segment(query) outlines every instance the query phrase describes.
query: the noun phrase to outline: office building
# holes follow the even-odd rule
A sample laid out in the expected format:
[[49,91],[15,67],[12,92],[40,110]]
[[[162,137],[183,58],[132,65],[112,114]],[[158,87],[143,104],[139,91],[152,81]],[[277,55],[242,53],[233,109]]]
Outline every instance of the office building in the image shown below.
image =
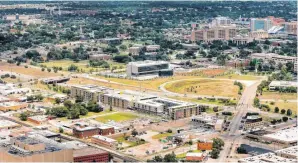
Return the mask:
[[283,81],[272,81],[269,85],[269,90],[278,90],[282,89],[291,88],[291,87],[297,89],[298,85],[298,84],[297,82]]
[[284,22],[283,25],[285,32],[290,35],[297,35],[297,21],[293,21],[291,22]]
[[3,162],[73,162],[73,150],[66,147],[60,144],[53,140],[45,138],[45,137],[38,135],[31,135],[29,136],[21,136],[9,139],[11,140],[9,141],[5,141],[0,143],[0,161]]
[[211,42],[215,40],[229,40],[235,37],[236,35],[236,27],[232,26],[221,26],[219,27],[209,28],[207,29],[193,30],[191,34],[191,41],[193,42],[200,41]]
[[152,52],[157,51],[160,49],[160,45],[147,45],[146,48],[147,53],[148,52]]
[[149,114],[160,116],[165,118],[174,119],[178,119],[183,118],[190,117],[194,115],[199,115],[201,112],[201,107],[196,104],[170,99],[157,97],[155,96],[143,94],[138,92],[130,91],[125,91],[123,92],[116,92],[104,94],[100,94],[100,102],[104,104],[110,105],[121,108],[130,109]]
[[298,137],[297,138],[298,132],[298,128],[296,127],[292,128],[291,128],[283,130],[278,131],[274,133],[263,135],[263,137],[262,138],[268,142],[274,143],[278,143],[283,144],[290,146],[297,145]]
[[224,26],[228,26],[232,24],[232,19],[231,19],[227,17],[217,17],[213,19],[211,23],[212,28],[213,27]]
[[259,30],[255,31],[251,31],[249,34],[249,37],[253,39],[264,39],[269,38],[269,35],[267,31],[263,30]]
[[248,116],[247,115],[246,120],[244,124],[244,130],[252,129],[256,128],[263,127],[264,123],[262,120],[262,117],[260,117],[257,115],[250,115],[252,116]]
[[75,85],[71,87],[71,92],[70,96],[73,98],[82,98],[83,101],[90,101],[97,102],[100,94],[101,94],[111,89],[104,87],[93,85]]
[[266,62],[273,61],[278,65],[279,63],[284,64],[288,63],[286,62],[290,62],[294,63],[294,67],[296,62],[296,67],[297,65],[297,57],[289,56],[279,55],[275,53],[254,53],[252,54],[251,55],[251,59],[261,59]]
[[230,40],[232,41],[232,42],[238,45],[245,45],[251,42],[253,42],[254,39],[250,37],[246,36],[236,36]]
[[267,31],[272,27],[272,23],[270,19],[268,18],[251,18],[250,21],[250,29],[251,31],[255,31],[262,30]]
[[139,55],[139,54],[142,49],[142,47],[137,47],[139,46],[135,47],[133,47],[135,46],[131,47],[128,49],[130,54],[133,55]]
[[109,162],[109,153],[100,149],[91,147],[85,147],[87,148],[78,149],[74,150],[73,153],[73,158],[74,162]]
[[143,61],[131,62],[127,64],[127,76],[130,77],[148,76],[156,76],[154,77],[163,76],[171,76],[173,75],[173,71],[170,67],[169,63],[165,61],[157,61],[145,60],[147,61]]
[[112,55],[104,54],[91,54],[93,55],[89,55],[89,60],[111,60],[112,59]]
[[104,136],[99,135],[95,135],[91,137],[91,142],[100,146],[104,146],[112,149],[116,149],[117,148],[117,144],[118,144],[117,140],[112,139]]
[[98,135],[99,131],[100,130],[96,127],[86,126],[88,127],[74,127],[73,130],[73,136],[75,136],[75,137],[84,139],[85,138],[89,138],[95,135]]
[[208,115],[206,114],[201,114],[203,115],[193,116],[191,121],[195,123],[195,124],[200,126],[203,127],[213,129],[217,131],[221,131],[223,127],[224,123],[224,120],[220,119],[216,118],[218,117]]

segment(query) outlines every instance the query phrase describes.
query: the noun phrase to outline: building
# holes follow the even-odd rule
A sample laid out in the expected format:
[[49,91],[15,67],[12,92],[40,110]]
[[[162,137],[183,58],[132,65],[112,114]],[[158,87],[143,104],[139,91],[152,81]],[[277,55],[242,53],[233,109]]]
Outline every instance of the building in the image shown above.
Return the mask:
[[260,117],[257,115],[250,115],[252,116],[248,116],[247,115],[246,120],[244,124],[244,130],[252,129],[255,128],[262,127],[264,124],[263,120],[262,122],[262,117]]
[[0,123],[0,131],[3,130],[7,130],[14,129],[20,127],[21,127],[21,125],[17,123],[10,121],[6,120],[2,120],[1,118]]
[[93,55],[89,55],[89,60],[111,60],[112,58],[112,56],[107,54],[91,54]]
[[183,48],[187,50],[195,50],[199,49],[199,46],[196,44],[182,44]]
[[231,39],[233,43],[237,44],[238,45],[243,45],[247,44],[251,42],[253,42],[254,39],[250,37],[246,36],[235,36],[235,37]]
[[191,34],[191,41],[193,42],[200,41],[211,42],[215,40],[229,40],[235,37],[236,35],[236,27],[232,26],[221,26],[219,27],[209,28],[207,29],[193,30]]
[[262,138],[268,142],[274,143],[278,143],[283,144],[290,146],[297,145],[298,138],[297,136],[298,132],[298,128],[296,127],[292,128],[286,129],[285,130],[281,130],[277,132],[269,134],[263,135],[263,137]]
[[104,135],[102,136],[114,134],[115,132],[114,127],[108,126],[101,126],[97,128],[99,129],[99,135]]
[[273,61],[278,65],[279,63],[284,64],[288,63],[286,62],[290,62],[294,63],[294,67],[296,62],[296,67],[297,65],[297,57],[288,56],[280,55],[279,55],[275,53],[254,53],[252,54],[251,55],[251,59],[256,59],[260,60],[261,59],[266,62]]
[[155,77],[162,76],[172,76],[173,74],[173,70],[171,69],[170,68],[169,62],[163,61],[155,61],[145,60],[147,61],[143,61],[131,62],[127,64],[127,76],[130,77],[147,76],[147,75],[152,76],[157,76]]
[[275,151],[276,155],[284,158],[297,159],[298,147],[298,146],[293,146],[291,147],[290,147],[283,149]]
[[285,32],[290,35],[297,35],[297,21],[293,21],[291,22],[284,22],[283,25]]
[[151,95],[139,93],[140,92],[128,91],[127,90],[122,92],[116,92],[101,94],[100,99],[100,103],[111,105],[117,107],[126,109],[130,109],[145,113],[159,116],[172,119],[178,119],[183,118],[190,117],[194,115],[199,115],[201,112],[201,107],[193,103],[189,103],[181,101],[166,98],[162,98]]
[[45,78],[41,80],[42,83],[47,84],[61,83],[69,81],[71,79],[68,77],[53,77],[51,78]]
[[249,34],[249,37],[253,39],[264,39],[269,38],[269,35],[267,31],[263,30],[259,30],[255,31],[251,31]]
[[199,162],[203,161],[205,157],[204,157],[203,153],[199,152],[200,153],[196,153],[188,152],[186,155],[186,161],[190,161],[193,162],[194,161]]
[[283,81],[272,81],[269,85],[269,90],[277,90],[289,88],[293,88],[297,89],[298,85],[298,84],[297,82]]
[[87,148],[78,149],[74,150],[73,153],[73,158],[74,162],[109,162],[109,153],[100,149],[91,147],[85,147]]
[[224,123],[224,120],[220,119],[216,118],[218,117],[208,115],[206,114],[201,114],[203,115],[193,116],[191,121],[195,123],[195,124],[200,126],[203,127],[213,129],[217,131],[221,131],[223,127]]
[[147,53],[148,52],[152,52],[157,51],[160,49],[160,45],[147,45],[146,48]]
[[78,138],[82,138],[82,139],[91,137],[95,135],[98,135],[99,131],[100,130],[96,127],[86,126],[88,127],[74,127],[73,130],[73,136],[77,137]]
[[91,137],[91,142],[100,146],[104,146],[110,148],[115,149],[117,148],[117,144],[118,144],[117,140],[112,139],[104,136],[99,135],[95,135]]
[[73,156],[73,150],[69,149],[55,141],[50,139],[48,139],[39,135],[32,135],[28,136],[21,136],[9,139],[11,140],[9,141],[5,141],[0,143],[0,161],[3,162],[72,162],[74,161]]
[[0,84],[0,94],[5,96],[15,94],[23,94],[30,93],[31,91],[31,89],[29,88],[18,88],[16,85],[12,84]]
[[268,18],[251,18],[250,21],[250,29],[251,31],[255,31],[262,30],[267,31],[271,28],[272,24],[271,20]]
[[130,54],[135,55],[139,55],[140,51],[141,53],[142,47],[136,46],[137,47],[133,47],[135,46],[131,47],[128,49]]
[[290,159],[282,157],[279,156],[274,153],[270,152],[268,153],[263,154],[250,157],[238,160],[239,163],[263,163],[261,162],[275,163],[279,162],[280,163],[293,163],[297,162],[297,159]]
[[211,23],[212,28],[213,27],[224,26],[228,26],[232,24],[232,19],[231,19],[227,17],[217,17],[213,19]]
[[270,19],[273,26],[279,26],[283,24],[284,22],[285,24],[285,19],[278,17],[270,16],[266,17]]
[[47,123],[47,121],[51,119],[46,115],[35,115],[37,116],[32,116],[27,118],[28,121],[33,123],[38,124],[38,125]]
[[0,105],[0,111],[4,111],[5,112],[10,111],[14,111],[27,108],[28,106],[28,104],[27,103],[17,102],[11,101],[9,102],[1,102]]
[[82,98],[83,101],[90,101],[97,102],[100,94],[101,94],[110,89],[106,87],[104,87],[93,85],[76,85],[71,87],[71,92],[70,96],[73,98]]
[[199,141],[197,144],[197,149],[200,150],[212,150],[213,145],[213,141]]

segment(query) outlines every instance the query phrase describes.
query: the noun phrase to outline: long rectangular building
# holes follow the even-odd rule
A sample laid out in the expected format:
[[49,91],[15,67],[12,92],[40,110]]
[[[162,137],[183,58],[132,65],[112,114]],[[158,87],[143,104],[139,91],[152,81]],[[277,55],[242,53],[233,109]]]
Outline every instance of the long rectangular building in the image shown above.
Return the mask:
[[76,85],[71,87],[71,92],[70,96],[73,98],[75,98],[79,97],[83,99],[83,101],[90,101],[97,102],[100,94],[105,92],[110,89],[106,87],[104,87],[93,85]]
[[236,35],[236,27],[234,26],[221,26],[219,27],[209,28],[207,29],[193,30],[191,34],[191,40],[192,42],[201,41],[210,42],[216,40],[229,40],[235,37]]
[[201,112],[201,108],[197,104],[180,101],[166,98],[162,98],[155,96],[142,94],[138,92],[130,91],[125,91],[121,92],[118,92],[103,94],[100,95],[100,102],[104,104],[110,105],[121,108],[137,110],[137,111],[155,115],[171,119],[179,119],[189,117],[193,115],[199,115]]

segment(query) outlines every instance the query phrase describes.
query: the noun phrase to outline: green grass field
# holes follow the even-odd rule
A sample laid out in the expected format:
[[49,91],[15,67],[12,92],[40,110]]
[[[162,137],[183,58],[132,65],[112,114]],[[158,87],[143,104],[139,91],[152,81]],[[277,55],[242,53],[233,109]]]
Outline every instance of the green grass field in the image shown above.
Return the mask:
[[238,92],[239,88],[231,81],[218,80],[202,79],[194,79],[192,80],[186,80],[170,83],[165,86],[166,89],[172,92],[175,92],[185,94],[193,94],[202,95],[217,96],[232,97],[234,98],[238,96]]
[[172,136],[174,134],[172,133],[161,133],[163,134],[159,134],[152,136],[152,139],[160,139],[168,137],[168,136]]
[[291,109],[293,113],[292,112],[292,116],[298,115],[297,114],[297,102],[274,102],[273,106],[272,104],[271,106],[270,102],[260,102],[263,104],[269,105],[270,109],[271,109],[270,112],[274,112],[274,108],[277,107],[279,108],[279,110],[283,109],[288,110],[286,109]]
[[101,116],[100,116],[94,119],[100,122],[101,122],[105,123],[103,122],[114,121],[119,122],[123,121],[132,120],[137,118],[140,117],[132,113],[124,112],[117,112],[117,113]]

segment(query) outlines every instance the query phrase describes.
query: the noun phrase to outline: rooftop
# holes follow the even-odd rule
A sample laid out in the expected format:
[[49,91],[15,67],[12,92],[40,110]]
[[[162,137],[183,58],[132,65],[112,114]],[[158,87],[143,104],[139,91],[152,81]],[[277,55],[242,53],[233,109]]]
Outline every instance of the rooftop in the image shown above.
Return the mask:
[[117,142],[117,141],[108,137],[103,136],[99,135],[93,135],[95,136],[91,136],[96,139],[103,140],[110,143]]
[[271,86],[277,86],[292,87],[298,87],[298,83],[297,82],[285,81],[273,81],[268,85]]
[[5,128],[9,127],[22,126],[14,122],[6,120],[0,120],[0,128]]
[[75,157],[79,157],[89,155],[94,155],[98,154],[109,153],[107,152],[97,148],[88,147],[86,148],[78,149],[73,151],[73,156]]
[[47,121],[48,120],[47,116],[48,117],[47,115],[35,115],[37,116],[33,116],[29,117],[30,119],[41,122],[43,121]]
[[159,61],[145,60],[146,61],[142,61],[130,62],[127,64],[132,65],[139,67],[144,66],[149,66],[163,64],[170,64],[168,62],[164,61]]
[[275,155],[277,154],[271,153],[267,153],[263,154],[251,157],[245,158],[240,160],[240,162],[251,163],[260,163],[275,162],[284,163],[297,162],[297,160],[293,159],[289,159],[282,157]]
[[298,136],[297,138],[298,132],[298,127],[294,127],[296,128],[291,128],[283,130],[281,130],[275,133],[264,135],[265,138],[275,139],[276,140],[284,142],[289,142],[289,143],[293,142],[297,142],[298,140]]

